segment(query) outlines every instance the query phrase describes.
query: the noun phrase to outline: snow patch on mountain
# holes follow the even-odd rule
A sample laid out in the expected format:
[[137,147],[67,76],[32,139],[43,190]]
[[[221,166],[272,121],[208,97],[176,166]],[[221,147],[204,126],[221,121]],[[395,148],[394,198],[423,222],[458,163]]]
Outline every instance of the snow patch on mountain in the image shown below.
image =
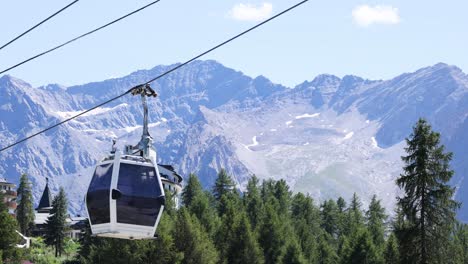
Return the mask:
[[311,118],[317,117],[321,114],[319,113],[316,113],[312,114],[305,114],[296,116],[295,119]]
[[[82,117],[86,117],[96,115],[100,115],[108,112],[111,111],[128,107],[129,106],[125,103],[124,103],[117,106],[109,108],[105,107],[100,107],[93,110],[82,115],[80,116]],[[83,112],[85,110],[80,110],[82,111],[56,111],[52,113],[59,117],[65,119],[75,116]]]
[[354,134],[354,132],[350,132],[346,134],[343,139],[346,140],[352,138]]

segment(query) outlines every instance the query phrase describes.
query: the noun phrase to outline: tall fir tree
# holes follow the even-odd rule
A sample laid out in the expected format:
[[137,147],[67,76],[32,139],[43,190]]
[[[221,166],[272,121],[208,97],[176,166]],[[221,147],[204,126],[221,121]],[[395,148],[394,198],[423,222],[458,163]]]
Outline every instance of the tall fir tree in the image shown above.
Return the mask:
[[438,263],[444,259],[444,247],[448,244],[451,230],[455,221],[455,211],[460,205],[452,199],[455,189],[447,185],[454,173],[449,164],[452,158],[452,153],[446,153],[444,147],[440,142],[440,134],[432,131],[431,127],[426,120],[420,119],[414,127],[411,135],[406,140],[407,147],[405,149],[407,156],[401,157],[405,164],[403,174],[396,180],[397,184],[404,192],[404,196],[398,199],[398,203],[401,207],[405,219],[409,225],[405,231],[406,236],[400,236],[401,244],[414,244],[413,250],[406,250],[402,257],[416,264]]
[[245,193],[243,197],[244,204],[251,224],[254,229],[257,229],[261,224],[263,217],[264,210],[259,187],[259,180],[254,174],[248,181]]
[[15,256],[16,247],[14,246],[18,243],[20,238],[15,231],[18,227],[15,218],[11,215],[10,215],[6,206],[4,206],[4,195],[2,191],[0,191],[0,252],[3,254],[0,254],[0,261],[10,259]]
[[220,201],[222,196],[227,194],[230,193],[234,193],[235,191],[235,186],[234,181],[233,181],[231,176],[227,174],[226,170],[225,169],[221,169],[218,174],[217,178],[213,187],[213,195],[217,201]]
[[286,264],[304,264],[308,263],[304,256],[300,246],[292,239],[289,244],[286,248],[285,254],[282,259],[281,263]]
[[278,205],[274,206],[275,200],[270,198],[270,201],[265,204],[265,218],[259,233],[259,240],[263,250],[266,264],[271,264],[280,263],[281,260],[285,252],[286,247],[288,238],[286,227],[287,223],[279,216],[277,209]]
[[291,197],[292,193],[289,189],[289,187],[284,179],[281,179],[275,183],[274,190],[274,195],[276,199],[278,202],[279,207],[278,209],[280,213],[284,214],[288,213],[291,201]]
[[339,262],[339,258],[333,246],[331,245],[330,240],[332,240],[331,236],[327,233],[324,232],[320,237],[319,235],[318,244],[317,257],[317,261],[314,263],[323,264],[338,264]]
[[55,247],[55,256],[57,257],[62,255],[65,240],[66,232],[68,229],[67,222],[66,224],[68,201],[64,189],[61,187],[57,196],[53,200],[51,213],[46,222],[46,227],[47,231],[45,237],[45,244]]
[[389,237],[386,242],[384,253],[383,253],[385,264],[399,264],[400,262],[399,255],[399,251],[397,241],[397,239],[393,233],[389,236]]
[[339,213],[337,205],[335,201],[331,199],[323,202],[322,206],[321,215],[322,220],[321,222],[321,226],[324,230],[325,231],[334,238],[336,239],[338,238],[340,218],[339,220]]
[[178,212],[173,233],[175,248],[184,255],[181,264],[214,264],[218,262],[218,253],[213,243],[204,229],[196,217],[190,215],[190,214],[185,208],[181,208]]
[[347,227],[347,207],[346,209],[347,204],[344,198],[340,197],[339,196],[336,203],[338,208],[337,219],[337,228],[338,236],[341,236],[345,234]]
[[300,246],[308,263],[312,263],[316,262],[318,254],[317,250],[318,250],[317,240],[321,232],[320,224],[321,224],[320,212],[319,208],[314,205],[312,198],[301,193],[298,193],[292,197],[291,209],[292,223]]
[[203,192],[203,189],[197,175],[190,173],[189,177],[181,195],[183,204],[187,207],[191,207],[190,206],[194,198],[198,195]]
[[378,264],[382,263],[381,257],[373,242],[370,233],[365,229],[361,228],[353,237],[353,241],[349,241],[348,249],[344,250],[344,254],[342,257],[342,264]]
[[353,233],[358,231],[358,230],[364,226],[364,219],[362,209],[362,203],[359,197],[356,193],[354,193],[347,211],[347,218],[346,222],[347,226],[345,231],[347,236],[353,235]]
[[373,195],[367,211],[366,212],[366,217],[367,227],[372,237],[374,243],[379,249],[383,248],[385,240],[384,239],[386,227],[386,220],[388,216],[385,213],[385,209],[381,205],[379,200],[378,200],[376,195]]
[[257,241],[255,234],[252,230],[247,216],[245,212],[239,212],[241,213],[234,212],[233,219],[233,225],[226,238],[228,243],[226,254],[227,263],[238,264],[248,263],[255,264],[260,264],[264,263],[263,253]]
[[20,179],[20,183],[17,192],[17,201],[18,205],[16,211],[16,218],[18,222],[20,228],[20,232],[28,237],[31,233],[31,228],[34,222],[34,217],[33,202],[31,184],[27,175],[28,174],[22,174]]

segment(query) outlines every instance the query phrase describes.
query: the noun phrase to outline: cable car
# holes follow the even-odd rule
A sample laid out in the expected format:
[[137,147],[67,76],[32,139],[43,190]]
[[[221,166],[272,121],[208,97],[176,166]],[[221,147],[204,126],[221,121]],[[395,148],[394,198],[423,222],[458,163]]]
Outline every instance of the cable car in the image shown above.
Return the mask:
[[141,94],[144,111],[143,135],[137,146],[127,145],[122,153],[115,148],[115,140],[110,154],[97,164],[94,174],[92,178],[85,198],[85,202],[91,228],[92,234],[96,236],[129,239],[148,239],[153,238],[165,206],[165,195],[156,160],[156,152],[152,145],[152,139],[148,131],[148,110],[146,102],[146,96],[158,96],[148,85],[140,85],[130,90],[133,95]]

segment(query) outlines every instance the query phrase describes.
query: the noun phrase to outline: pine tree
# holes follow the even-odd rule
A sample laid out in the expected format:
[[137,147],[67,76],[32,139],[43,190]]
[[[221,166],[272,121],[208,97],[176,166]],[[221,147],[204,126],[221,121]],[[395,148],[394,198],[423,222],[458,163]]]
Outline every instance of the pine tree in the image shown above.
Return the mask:
[[394,234],[392,233],[389,237],[386,243],[384,254],[384,258],[385,264],[398,264],[400,263],[399,256],[399,251],[398,247],[397,240]]
[[226,171],[223,169],[221,169],[218,174],[218,176],[215,182],[215,184],[213,188],[213,194],[216,200],[219,201],[223,195],[230,193],[235,193],[235,188],[234,190],[235,185],[230,175],[228,175]]
[[284,214],[288,213],[291,201],[291,192],[285,180],[281,179],[275,183],[274,190],[274,195],[279,205],[278,212],[284,215]]
[[62,255],[64,245],[64,241],[68,227],[66,222],[67,214],[67,207],[68,203],[64,189],[61,187],[57,196],[53,199],[52,206],[51,214],[46,221],[47,231],[45,238],[46,244],[55,247],[55,256],[57,257]]
[[346,202],[344,198],[340,197],[338,198],[336,204],[337,202],[338,209],[340,213],[344,213],[346,209]]
[[362,204],[360,199],[356,193],[354,193],[350,203],[350,205],[348,209],[348,222],[350,226],[348,230],[350,232],[352,232],[354,228],[355,229],[362,227],[364,225],[362,209]]
[[0,212],[7,211],[8,211],[8,207],[6,206],[5,197],[3,191],[0,191]]
[[406,140],[407,146],[405,150],[408,155],[401,158],[405,163],[404,172],[397,180],[397,185],[405,192],[404,197],[397,199],[405,218],[409,224],[405,235],[399,238],[406,240],[399,242],[405,244],[414,244],[414,250],[404,252],[409,256],[403,256],[412,262],[424,264],[437,262],[443,258],[443,249],[448,243],[450,232],[455,221],[455,211],[460,205],[452,199],[455,190],[448,184],[454,172],[450,168],[449,164],[452,158],[452,153],[445,153],[444,146],[440,144],[440,134],[432,131],[431,127],[424,119],[420,119],[414,127],[411,135]]
[[182,195],[181,194],[183,203],[186,207],[190,207],[191,204],[194,198],[194,197],[203,192],[203,189],[200,182],[198,178],[195,174],[190,174],[186,185],[183,190]]
[[218,254],[212,242],[196,217],[191,216],[189,212],[185,208],[181,208],[178,212],[173,233],[173,236],[176,249],[183,254],[183,259],[180,263],[187,264],[213,264],[218,262]]
[[234,216],[234,223],[230,232],[232,234],[226,238],[228,241],[228,249],[226,253],[227,259],[227,263],[239,264],[248,263],[255,264],[259,264],[264,263],[263,253],[259,245],[255,236],[254,232],[251,231],[251,227],[247,216],[245,212],[242,212]]
[[259,188],[258,186],[259,182],[258,178],[254,175],[248,180],[246,191],[243,198],[244,204],[251,224],[254,230],[261,225],[261,223],[263,216],[264,210]]
[[346,233],[347,225],[347,218],[348,218],[346,210],[347,209],[346,207],[347,205],[345,200],[341,197],[339,197],[336,203],[338,208],[337,219],[337,228],[338,238]]
[[329,240],[333,240],[332,239],[327,233],[322,234],[324,235],[319,236],[318,245],[318,254],[316,263],[321,264],[335,264],[339,263],[339,258],[335,250],[331,244],[330,244]]
[[381,263],[380,257],[376,248],[372,241],[372,237],[366,229],[360,229],[356,235],[353,241],[350,242],[350,249],[347,254],[343,256],[342,263],[353,264],[377,264]]
[[339,221],[338,208],[335,201],[331,199],[329,200],[324,202],[321,207],[322,207],[321,214],[322,219],[321,224],[322,222],[322,228],[330,235],[334,238],[336,239],[338,237],[338,233]]
[[144,263],[165,264],[180,263],[183,258],[183,254],[176,249],[174,237],[172,235],[176,227],[174,223],[174,218],[170,215],[164,213],[158,226],[158,237],[150,243],[146,251],[145,257],[146,259]]
[[20,179],[20,183],[17,192],[17,200],[18,205],[16,211],[16,218],[18,222],[20,228],[20,232],[28,237],[30,235],[32,226],[34,221],[34,217],[33,202],[31,184],[26,174],[22,174]]
[[282,259],[282,263],[285,264],[306,264],[307,262],[303,255],[302,251],[298,243],[293,240],[289,244],[286,249],[285,254]]
[[291,210],[292,221],[298,242],[307,261],[310,263],[316,262],[317,256],[317,240],[322,231],[320,227],[321,222],[320,211],[314,204],[312,198],[301,193],[297,193],[292,199]]
[[263,249],[266,264],[270,264],[279,263],[284,253],[288,235],[286,228],[287,223],[283,221],[278,214],[278,212],[275,208],[279,206],[274,204],[276,201],[270,198],[270,202],[267,202],[265,208],[265,218],[262,226],[260,230],[259,238],[260,244]]
[[468,263],[468,225],[457,222],[453,231],[453,235],[452,245],[450,248],[450,254],[452,257],[451,259],[452,263],[460,264],[464,264]]
[[89,224],[89,221],[85,221],[85,226],[83,230],[83,232],[79,240],[80,246],[80,247],[78,251],[78,258],[79,262],[84,263],[89,263],[90,261],[89,257],[90,259],[91,248],[96,241],[96,238],[93,238],[92,235],[91,228]]
[[385,209],[381,205],[379,200],[377,200],[377,196],[373,194],[369,208],[366,212],[367,227],[372,237],[373,242],[376,246],[380,248],[384,246],[385,224],[387,217],[385,213]]
[[[16,249],[15,245],[19,242],[19,237],[15,231],[17,228],[17,223],[14,217],[9,214],[6,206],[1,206],[0,209],[0,252],[2,253],[0,257],[0,261],[12,258],[15,254]],[[1,190],[0,192],[0,204],[3,204],[4,200],[4,196]]]

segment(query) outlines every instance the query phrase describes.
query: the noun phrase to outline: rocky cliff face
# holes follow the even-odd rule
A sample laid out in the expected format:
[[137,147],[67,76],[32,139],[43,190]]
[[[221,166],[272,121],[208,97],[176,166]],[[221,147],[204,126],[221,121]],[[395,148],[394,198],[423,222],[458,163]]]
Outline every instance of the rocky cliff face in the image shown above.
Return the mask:
[[[218,168],[226,168],[235,178],[241,189],[252,173],[262,178],[285,178],[295,191],[308,192],[318,200],[341,195],[348,199],[355,191],[366,200],[375,192],[383,199],[386,206],[393,206],[397,192],[394,181],[401,171],[404,140],[419,117],[426,117],[442,135],[448,150],[455,152],[454,166],[456,174],[453,184],[459,188],[458,199],[468,203],[468,198],[460,195],[468,186],[463,177],[468,171],[468,163],[464,162],[468,154],[468,77],[457,67],[439,64],[383,81],[373,81],[354,76],[337,77],[332,75],[321,75],[294,88],[289,88],[272,83],[263,76],[252,78],[213,61],[198,61],[154,83],[153,88],[161,95],[155,100],[150,100],[150,132],[155,139],[160,162],[174,165],[181,174],[197,173],[206,187],[212,186]],[[61,186],[67,188],[73,213],[83,210],[82,199],[95,164],[110,147],[111,138],[117,137],[119,146],[138,142],[141,132],[142,112],[139,99],[129,95],[4,152],[0,153],[0,174],[16,182],[23,171],[31,175],[35,188],[35,196],[37,200],[48,176],[53,190]],[[124,77],[70,87],[65,87],[55,84],[34,88],[25,82],[10,76],[0,77],[0,137],[1,147],[115,96],[167,70],[170,66],[158,66],[149,70],[141,70]],[[464,209],[460,214],[461,219],[468,219],[468,210]]]

